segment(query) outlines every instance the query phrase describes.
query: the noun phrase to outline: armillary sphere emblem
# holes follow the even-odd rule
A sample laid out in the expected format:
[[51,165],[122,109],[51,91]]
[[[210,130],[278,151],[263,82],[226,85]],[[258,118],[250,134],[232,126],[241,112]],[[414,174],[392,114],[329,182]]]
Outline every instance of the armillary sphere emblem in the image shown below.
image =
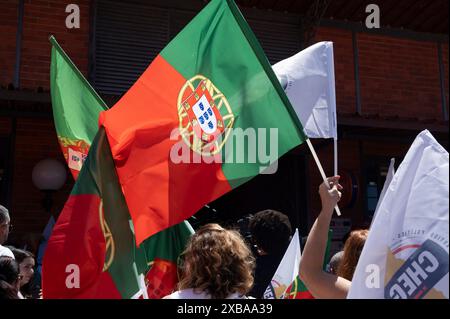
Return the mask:
[[234,123],[235,118],[229,103],[224,95],[209,79],[202,75],[196,75],[187,81],[181,89],[179,93],[177,102],[179,119],[179,132],[184,142],[195,152],[204,156],[212,156],[220,152],[228,138]]

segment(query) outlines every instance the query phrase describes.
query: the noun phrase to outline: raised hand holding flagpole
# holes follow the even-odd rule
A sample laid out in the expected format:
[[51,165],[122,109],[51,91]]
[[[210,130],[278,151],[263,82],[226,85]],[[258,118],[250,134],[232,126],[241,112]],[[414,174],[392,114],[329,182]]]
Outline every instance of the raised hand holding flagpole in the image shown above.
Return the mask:
[[[308,145],[318,168],[322,178],[325,184],[328,188],[329,189],[331,189],[330,185],[324,171],[319,159],[311,142],[310,143],[310,139],[308,139],[306,140]],[[335,209],[338,216],[341,216],[341,213],[339,208],[336,204]]]

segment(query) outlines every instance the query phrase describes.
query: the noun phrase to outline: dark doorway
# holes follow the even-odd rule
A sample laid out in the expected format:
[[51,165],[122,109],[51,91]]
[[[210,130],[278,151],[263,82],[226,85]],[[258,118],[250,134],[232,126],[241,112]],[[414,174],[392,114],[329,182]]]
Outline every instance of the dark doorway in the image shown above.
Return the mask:
[[9,176],[11,175],[9,169],[9,159],[10,141],[9,137],[0,136],[0,204],[9,207],[9,194],[8,190],[9,182]]

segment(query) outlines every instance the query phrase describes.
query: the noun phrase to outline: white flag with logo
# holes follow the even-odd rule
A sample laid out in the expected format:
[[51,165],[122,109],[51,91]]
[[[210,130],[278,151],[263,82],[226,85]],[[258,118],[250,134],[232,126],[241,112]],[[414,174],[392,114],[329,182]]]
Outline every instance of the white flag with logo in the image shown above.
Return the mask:
[[264,293],[263,298],[266,299],[280,299],[283,295],[287,289],[295,279],[299,273],[299,267],[301,256],[301,251],[298,230],[297,228],[293,236],[284,256],[279,265],[269,285]]
[[396,299],[449,298],[449,154],[426,129],[417,136],[394,176],[380,205],[355,271],[348,298],[377,298]]
[[273,69],[286,93],[298,116],[304,128],[306,135],[310,138],[333,138],[337,139],[335,86],[334,67],[333,46],[333,42],[319,42],[301,51],[295,55],[279,62],[274,65]]

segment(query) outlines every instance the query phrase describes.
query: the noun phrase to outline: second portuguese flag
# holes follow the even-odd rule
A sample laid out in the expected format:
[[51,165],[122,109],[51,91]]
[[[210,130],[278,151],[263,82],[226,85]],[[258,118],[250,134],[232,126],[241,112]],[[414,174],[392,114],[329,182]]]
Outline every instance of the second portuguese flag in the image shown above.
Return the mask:
[[94,139],[87,158],[69,198],[54,228],[45,253],[42,277],[44,298],[135,298],[144,287],[139,285],[137,275],[134,271],[136,265],[137,274],[145,275],[145,286],[150,298],[160,298],[168,294],[173,290],[177,280],[176,260],[184,248],[184,245],[192,233],[190,226],[184,222],[173,227],[167,231],[161,232],[144,241],[140,247],[136,247],[133,225],[130,221],[127,207],[115,171],[109,145],[102,127]]
[[[149,298],[160,298],[172,292],[177,282],[177,260],[193,230],[187,221],[178,224],[148,238],[137,249],[130,215],[119,185],[109,145],[102,127],[94,141],[98,128],[98,117],[101,110],[107,109],[106,105],[75,66],[57,42],[55,38],[51,37],[52,48],[51,81],[52,104],[56,129],[65,157],[76,181],[74,188],[56,223],[48,242],[43,261],[42,276],[43,292],[44,298],[132,298],[142,294],[144,285]],[[145,276],[145,283],[139,286],[134,265],[139,274]]]
[[[132,87],[113,108],[101,114],[99,123],[104,126],[110,145],[123,193],[135,226],[136,240],[138,244],[150,236],[191,216],[204,205],[254,177],[285,153],[305,140],[302,127],[255,37],[233,1],[213,0],[167,45]],[[246,147],[240,146],[235,133],[246,131]],[[188,149],[190,160],[179,160],[179,154]],[[277,156],[267,159],[268,152]],[[274,132],[275,138],[269,138]]]

